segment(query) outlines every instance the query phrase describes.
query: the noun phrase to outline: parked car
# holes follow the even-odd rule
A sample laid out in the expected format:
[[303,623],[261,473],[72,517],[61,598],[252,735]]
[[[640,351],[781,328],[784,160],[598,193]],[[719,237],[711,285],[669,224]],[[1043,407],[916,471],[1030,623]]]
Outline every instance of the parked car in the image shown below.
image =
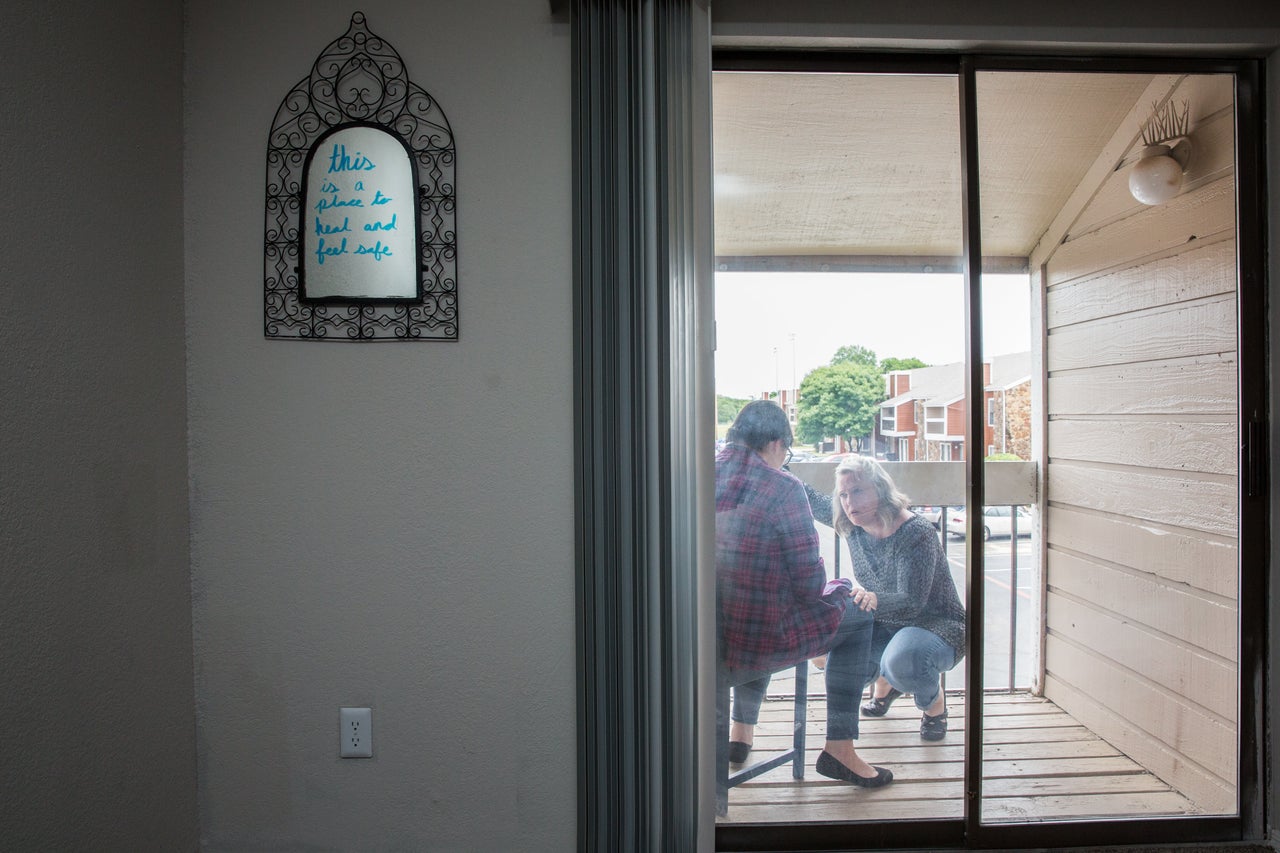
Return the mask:
[[[996,506],[985,506],[982,515],[982,525],[983,539],[988,540],[995,536],[1011,536],[1013,514],[1012,510],[1017,509],[1018,536],[1031,536],[1032,520],[1028,511],[1024,507]],[[948,513],[947,532],[952,536],[964,537],[967,533],[967,512],[962,509],[954,513]]]
[[[924,505],[912,507],[913,511],[930,523],[937,529],[941,529],[940,525],[943,507],[939,506]],[[948,522],[952,518],[955,513],[963,511],[963,507],[955,506],[946,507]]]

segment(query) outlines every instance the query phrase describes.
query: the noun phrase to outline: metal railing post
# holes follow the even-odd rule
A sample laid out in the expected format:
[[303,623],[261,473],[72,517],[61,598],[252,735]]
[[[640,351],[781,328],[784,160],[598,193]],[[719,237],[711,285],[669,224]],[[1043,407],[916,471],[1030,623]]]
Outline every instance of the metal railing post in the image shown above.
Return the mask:
[[1009,630],[1009,674],[1008,689],[1009,693],[1015,692],[1015,681],[1017,630],[1018,555],[1017,548],[1017,506],[1010,505],[1011,517],[1010,545],[1011,557],[1010,601]]

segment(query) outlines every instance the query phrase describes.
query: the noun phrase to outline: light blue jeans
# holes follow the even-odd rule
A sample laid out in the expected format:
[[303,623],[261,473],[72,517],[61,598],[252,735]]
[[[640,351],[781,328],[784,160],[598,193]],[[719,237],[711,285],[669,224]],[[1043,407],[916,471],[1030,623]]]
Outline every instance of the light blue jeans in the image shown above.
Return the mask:
[[876,624],[873,630],[871,659],[879,662],[879,672],[896,690],[913,695],[916,707],[923,711],[931,706],[938,697],[941,673],[951,669],[956,665],[958,657],[956,650],[934,633],[926,629],[916,627],[892,628]]

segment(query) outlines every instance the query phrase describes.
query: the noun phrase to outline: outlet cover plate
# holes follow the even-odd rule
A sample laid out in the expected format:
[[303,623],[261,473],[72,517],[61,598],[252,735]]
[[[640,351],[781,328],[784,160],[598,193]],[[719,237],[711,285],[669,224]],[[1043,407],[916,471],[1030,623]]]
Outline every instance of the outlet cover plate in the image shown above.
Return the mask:
[[341,707],[340,712],[340,756],[344,758],[371,758],[373,754],[372,747],[371,708]]

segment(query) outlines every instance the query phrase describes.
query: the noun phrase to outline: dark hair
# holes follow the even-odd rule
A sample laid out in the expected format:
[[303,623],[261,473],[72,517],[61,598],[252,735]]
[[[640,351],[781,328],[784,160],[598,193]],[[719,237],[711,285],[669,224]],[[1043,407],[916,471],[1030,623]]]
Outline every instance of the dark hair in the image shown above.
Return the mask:
[[790,425],[786,414],[778,404],[770,400],[763,399],[748,402],[739,413],[727,433],[728,440],[735,443],[743,444],[754,450],[759,451],[774,440],[781,439],[786,447],[790,447],[793,439]]

